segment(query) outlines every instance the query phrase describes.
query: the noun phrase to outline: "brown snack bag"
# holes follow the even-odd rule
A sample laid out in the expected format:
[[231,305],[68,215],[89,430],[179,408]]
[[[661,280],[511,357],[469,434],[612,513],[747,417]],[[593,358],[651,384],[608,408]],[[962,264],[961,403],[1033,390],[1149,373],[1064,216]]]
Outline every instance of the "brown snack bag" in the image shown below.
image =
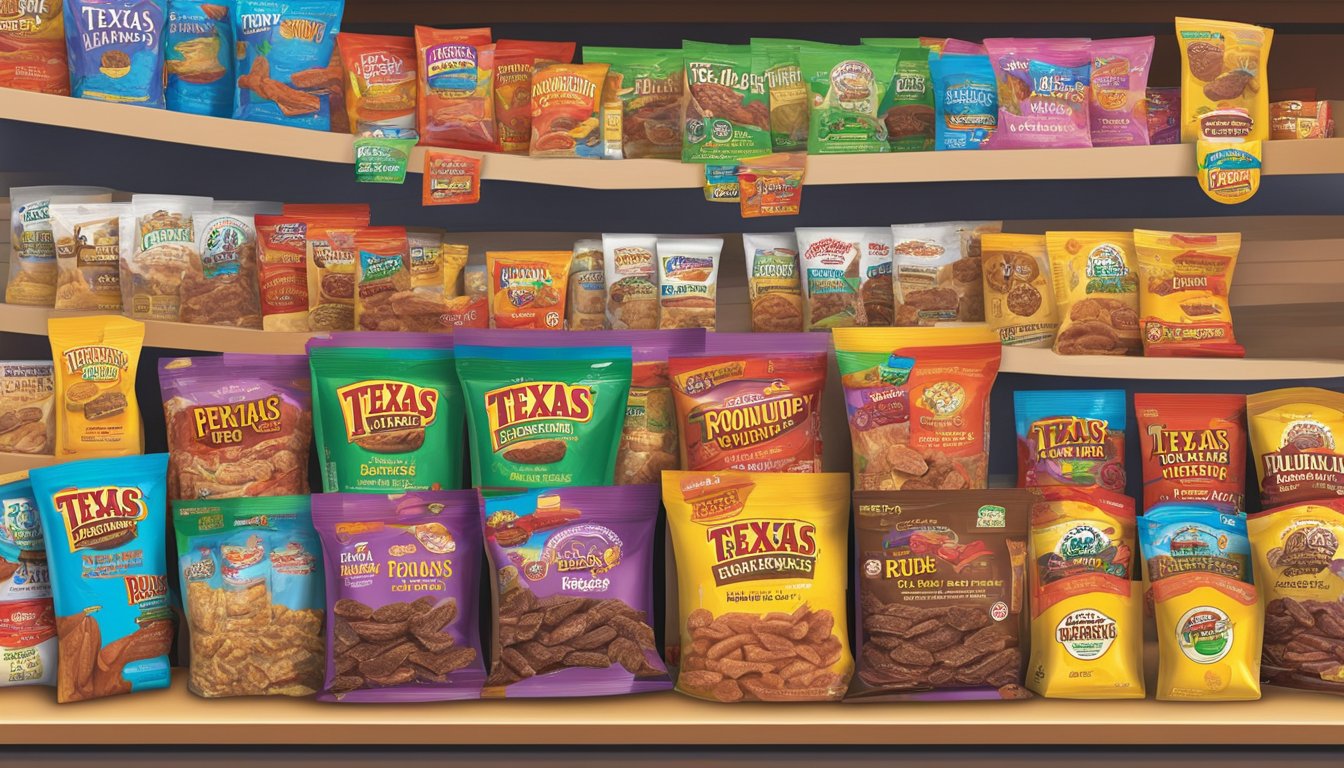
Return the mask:
[[49,455],[54,453],[55,421],[54,369],[52,361],[33,360],[29,361],[0,361],[0,452]]
[[254,219],[257,235],[259,291],[263,329],[267,331],[308,332],[308,293],[306,273],[306,224],[301,220],[290,216],[257,215]]
[[131,318],[173,321],[180,320],[180,291],[182,280],[192,260],[197,258],[194,219],[209,212],[213,202],[211,198],[158,195],[133,195],[132,206],[136,223],[129,257],[121,260],[120,280],[125,314]]
[[285,205],[284,214],[297,216],[305,225],[305,250],[309,329],[315,331],[352,330],[354,326],[355,268],[358,255],[354,242],[355,228],[368,226],[370,216],[368,205]]
[[792,232],[772,234],[743,233],[743,243],[746,261],[751,318],[753,332],[799,332],[804,330],[804,306],[800,276],[797,238]]
[[418,308],[417,298],[411,288],[412,281],[409,248],[406,231],[403,227],[381,226],[377,227],[362,227],[355,230],[354,245],[357,252],[355,283],[355,327],[360,330],[375,330],[390,331],[409,330],[403,316]]
[[122,308],[119,265],[121,249],[120,219],[130,214],[131,205],[124,203],[99,204],[52,204],[49,208],[58,271],[56,283],[55,308],[85,311],[97,310],[119,312]]
[[258,250],[255,217],[257,213],[276,214],[282,207],[277,203],[240,202],[217,202],[212,210],[196,218],[197,247],[183,277],[180,316],[181,322],[259,329],[263,327],[259,290]]

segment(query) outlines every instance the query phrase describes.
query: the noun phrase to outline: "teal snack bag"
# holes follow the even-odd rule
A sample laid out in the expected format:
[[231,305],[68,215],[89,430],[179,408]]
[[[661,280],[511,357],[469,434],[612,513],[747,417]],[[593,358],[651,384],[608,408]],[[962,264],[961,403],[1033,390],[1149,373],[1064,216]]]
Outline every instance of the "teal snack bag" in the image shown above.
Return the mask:
[[729,45],[683,41],[683,54],[688,94],[683,103],[683,128],[682,161],[700,163],[730,160],[767,154],[771,151],[770,109],[763,76],[755,67],[751,47],[746,45]]
[[332,66],[333,53],[343,14],[344,0],[235,0],[234,18],[237,43],[237,73],[233,115],[235,119],[294,126],[324,131],[330,130],[332,122],[332,96],[343,95],[343,76],[340,65]]
[[167,453],[74,461],[29,472],[42,526],[51,578],[59,643],[56,698],[63,703],[168,687],[171,674],[167,657],[175,631],[169,605],[165,534],[167,529],[166,506]]
[[879,119],[878,108],[891,81],[900,53],[899,49],[864,46],[844,46],[810,43],[799,48],[800,67],[811,96],[808,148],[809,154],[839,154],[889,152],[886,124]]
[[462,481],[461,435],[464,416],[462,395],[453,370],[452,337],[424,333],[348,332],[310,341],[308,347],[312,376],[315,436],[319,447],[324,492],[392,493],[396,491],[458,489]]
[[934,149],[935,126],[934,90],[929,65],[929,51],[921,45],[918,38],[862,38],[860,42],[865,45],[900,49],[900,55],[893,78],[878,109],[878,114],[887,128],[889,145],[892,152],[927,151]]
[[943,54],[929,56],[929,66],[934,85],[935,115],[935,150],[983,149],[998,126],[998,88],[993,68],[987,55]]
[[233,64],[235,57],[232,18],[234,0],[215,0],[211,2],[196,0],[168,0],[168,22],[165,44],[166,101],[168,109],[179,112],[224,117],[232,116],[234,87]]

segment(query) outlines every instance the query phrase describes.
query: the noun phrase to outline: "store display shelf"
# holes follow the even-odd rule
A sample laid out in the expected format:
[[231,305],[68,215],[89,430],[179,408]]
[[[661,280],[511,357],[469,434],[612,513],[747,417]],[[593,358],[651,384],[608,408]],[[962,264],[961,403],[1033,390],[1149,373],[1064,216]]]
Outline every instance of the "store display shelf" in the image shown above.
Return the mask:
[[[808,161],[807,184],[820,185],[966,181],[1045,180],[1187,177],[1194,175],[1194,149],[1189,145],[1114,148],[972,152],[940,152],[812,157]],[[229,120],[6,89],[0,101],[0,118],[217,149],[256,153],[332,163],[353,163],[352,143],[349,136],[265,124]],[[702,167],[664,160],[627,160],[616,162],[572,159],[536,159],[515,155],[491,154],[483,165],[483,179],[594,189],[660,189],[699,188],[703,183]],[[1344,174],[1344,138],[1324,140],[1266,142],[1264,175]],[[416,172],[423,166],[423,149],[416,149],[409,167]]]
[[49,455],[39,455],[5,452],[0,452],[0,476],[13,472],[26,471],[35,468],[53,465],[60,461],[57,457]]

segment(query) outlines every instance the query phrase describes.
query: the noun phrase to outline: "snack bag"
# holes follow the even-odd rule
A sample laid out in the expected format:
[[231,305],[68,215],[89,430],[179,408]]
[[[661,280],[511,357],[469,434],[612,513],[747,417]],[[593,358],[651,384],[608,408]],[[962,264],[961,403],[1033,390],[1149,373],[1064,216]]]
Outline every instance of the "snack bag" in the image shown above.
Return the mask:
[[262,317],[262,327],[266,331],[308,332],[308,293],[306,271],[306,222],[294,217],[257,214],[254,218],[256,230],[258,254],[258,288]]
[[605,64],[577,64],[537,63],[533,69],[531,99],[532,124],[529,154],[535,157],[601,157],[602,151],[600,111],[602,102],[602,90],[610,66]]
[[842,473],[811,474],[742,472],[664,472],[662,490],[676,555],[682,652],[677,690],[710,701],[838,701],[844,694],[855,665],[848,648],[845,596],[847,554],[848,478]]
[[370,210],[368,204],[334,205],[287,205],[283,214],[295,217],[304,224],[305,267],[308,329],[315,331],[354,330],[355,272],[359,254],[355,239],[357,228],[369,226]]
[[994,333],[982,327],[922,329],[836,329],[833,333],[852,440],[855,487],[861,490],[931,489],[948,490],[986,488],[988,481],[989,435],[989,396],[999,367],[1001,348]]
[[1305,101],[1297,99],[1272,102],[1270,108],[1271,122],[1270,131],[1272,140],[1314,139],[1333,138],[1335,134],[1335,124],[1331,102],[1327,101]]
[[460,438],[465,411],[460,387],[452,372],[453,351],[451,338],[428,334],[359,332],[312,339],[308,344],[312,381],[315,437],[320,448],[324,492],[386,493],[396,491],[454,489],[461,486]]
[[1091,146],[1089,110],[1092,60],[1089,41],[1085,39],[990,38],[983,42],[994,67],[998,86],[998,127],[990,141],[991,148],[1055,148]]
[[232,0],[220,2],[203,2],[199,0],[168,0],[168,24],[164,46],[166,81],[165,92],[167,108],[174,111],[221,117],[232,117],[234,91],[233,65],[235,53]]
[[180,318],[181,322],[259,329],[264,327],[259,291],[258,245],[255,218],[257,214],[276,214],[281,209],[279,204],[255,202],[216,202],[212,210],[195,218],[196,243],[180,287]]
[[742,159],[735,169],[735,176],[739,186],[738,199],[742,219],[767,216],[795,216],[800,213],[804,179],[806,174],[806,154],[802,152],[782,153]]
[[55,367],[57,412],[56,455],[65,459],[73,457],[122,456],[141,453],[143,449],[142,425],[135,392],[135,380],[144,334],[144,324],[133,320],[111,316],[70,317],[48,319],[49,337]]
[[58,646],[56,622],[52,599],[0,602],[0,687],[31,685],[54,685],[56,681]]
[[1319,499],[1344,496],[1344,394],[1318,388],[1298,387],[1270,391],[1249,395],[1246,400],[1247,419],[1252,450],[1254,455],[1262,506],[1267,508]]
[[916,151],[928,151],[934,149],[935,125],[934,90],[929,66],[930,50],[919,38],[861,38],[860,43],[866,46],[899,50],[893,78],[878,109],[878,115],[887,129],[890,152]]
[[50,208],[53,203],[84,204],[107,204],[111,202],[111,190],[97,187],[14,187],[9,189],[10,211],[10,253],[9,278],[5,290],[5,304],[53,307],[58,281],[58,267]]
[[1180,112],[1182,141],[1210,140],[1220,142],[1261,141],[1269,138],[1269,88],[1267,80],[1267,64],[1274,30],[1245,24],[1178,17],[1175,21],[1176,37],[1181,53],[1182,67]]
[[752,332],[799,332],[804,330],[805,305],[802,296],[797,239],[793,232],[763,234],[743,233],[743,245],[746,261]]
[[504,348],[458,345],[456,369],[468,404],[473,486],[480,488],[509,488],[612,484],[632,370],[630,347],[567,348],[549,343],[545,346]]
[[803,75],[800,63],[800,46],[809,45],[808,41],[764,38],[752,38],[750,42],[754,70],[761,72],[767,89],[769,108],[771,147],[774,152],[806,151],[810,125],[809,114],[811,98],[808,84]]
[[482,538],[477,494],[473,491],[421,490],[393,495],[327,494],[313,496],[313,522],[321,541],[326,573],[326,672],[319,700],[357,703],[442,701],[479,698],[485,675],[478,635],[477,608]]
[[1185,700],[1230,701],[1259,699],[1263,617],[1251,571],[1251,550],[1247,538],[1245,517],[1200,504],[1161,504],[1139,519],[1139,534],[1148,582],[1153,596],[1159,646],[1159,668],[1156,696],[1159,701]]
[[985,318],[981,236],[1001,229],[1002,222],[950,222],[891,226],[894,269],[898,286],[896,293],[899,303],[895,310],[893,324],[897,326],[932,325],[947,321],[982,322]]
[[1053,390],[1031,391],[1018,390],[1013,393],[1018,449],[1018,487],[1062,486],[1097,487],[1123,494],[1126,485],[1125,456],[1126,403],[1124,390]]
[[583,239],[575,243],[568,274],[568,291],[566,326],[567,330],[603,330],[606,326],[606,290],[602,243],[600,239]]
[[27,685],[55,685],[58,648],[56,623],[42,527],[31,483],[25,471],[0,476],[0,687]]
[[9,453],[53,455],[55,443],[55,383],[54,366],[52,360],[31,360],[27,361],[0,361],[0,450]]
[[807,304],[806,330],[820,330],[866,324],[864,305],[859,296],[860,276],[860,255],[866,251],[864,244],[869,231],[861,228],[797,228],[796,232],[802,276],[802,285]]
[[969,150],[985,148],[998,125],[998,89],[993,68],[987,55],[968,55],[946,52],[939,54],[930,53],[929,66],[933,84],[935,115],[935,150]]
[[495,112],[500,148],[504,152],[526,154],[530,144],[532,129],[531,97],[534,65],[542,62],[567,63],[572,61],[576,46],[573,42],[553,42],[510,40],[501,40],[496,44],[494,84]]
[[47,560],[50,568],[58,634],[57,701],[63,703],[167,687],[171,681],[168,654],[174,634],[172,614],[169,606],[165,533],[167,529],[165,487],[167,454],[155,454],[73,462],[31,470],[30,477],[45,537]]
[[865,324],[869,326],[889,326],[893,323],[895,311],[895,296],[892,235],[889,227],[869,229],[864,237],[860,257],[860,295],[864,310]]
[[743,334],[700,357],[675,357],[669,360],[669,373],[679,421],[682,465],[689,470],[704,471],[733,470],[757,472],[820,472],[822,453],[821,401],[826,375],[827,339],[825,335],[797,334],[775,334],[758,338]]
[[49,210],[57,267],[55,308],[59,310],[102,311],[120,312],[122,308],[122,295],[120,287],[120,260],[121,246],[119,234],[120,218],[129,212],[130,205],[123,203],[98,204],[51,204]]
[[425,145],[484,151],[492,151],[498,148],[498,133],[495,121],[494,72],[495,47],[491,42],[491,30],[487,28],[447,30],[415,26],[419,87],[417,121],[421,143]]
[[1154,44],[1154,37],[1143,37],[1099,40],[1089,43],[1092,61],[1089,112],[1091,146],[1136,146],[1150,143],[1147,119],[1146,88]]
[[323,578],[321,551],[312,523],[307,495],[174,502],[173,507],[184,614],[190,628],[191,648],[188,687],[195,694],[206,698],[261,695],[310,696],[321,688],[325,657]]
[[673,685],[656,647],[652,625],[654,533],[658,516],[658,488],[655,484],[623,487],[545,488],[509,495],[486,495],[482,509],[487,554],[493,575],[494,620],[493,665],[483,691],[484,698],[510,698],[617,695],[670,689]]
[[1242,514],[1245,510],[1245,443],[1246,399],[1243,395],[1134,393],[1135,417],[1140,436],[1144,487],[1143,506],[1145,510],[1165,502],[1195,502]]
[[1186,234],[1135,229],[1135,251],[1140,280],[1139,304],[1143,345],[1145,356],[1218,357],[1245,357],[1245,348],[1236,343],[1230,310],[1229,295],[1241,240],[1240,233],[1206,234]]
[[1035,497],[1025,490],[999,489],[972,491],[861,491],[855,494],[856,608],[860,611],[857,678],[849,696],[858,699],[962,700],[1030,698],[1023,682],[1028,514]]
[[1132,577],[1136,543],[1134,502],[1129,497],[1096,488],[1085,489],[1054,486],[1040,489],[1043,501],[1032,505],[1030,536],[1030,596],[1032,643],[1027,675],[1027,687],[1046,698],[1095,699],[1144,698],[1142,604],[1139,585]]
[[659,329],[704,328],[712,332],[715,328],[719,263],[723,242],[722,238],[669,238],[659,237],[656,246],[660,300]]
[[164,105],[164,31],[166,24],[166,4],[157,0],[63,0],[65,20],[64,28],[70,77],[70,94],[76,97],[162,109]]
[[234,21],[238,43],[237,74],[233,118],[327,131],[332,128],[332,94],[342,92],[344,76],[335,47],[344,8],[344,0],[235,0]]
[[889,151],[886,125],[877,111],[891,82],[900,54],[900,49],[863,46],[843,46],[818,43],[805,43],[799,46],[799,64],[811,96],[810,125],[808,139],[808,154],[876,153]]
[[683,127],[682,161],[695,163],[714,162],[761,155],[771,152],[770,111],[764,78],[753,60],[750,46],[683,41],[683,49],[687,96],[683,101],[682,119]]
[[0,88],[11,88],[60,95],[70,95],[70,79],[66,61],[67,52],[64,33],[63,2],[53,1],[29,6],[16,3],[0,12]]
[[160,359],[158,373],[163,398],[169,453],[168,499],[213,500],[226,498],[301,495],[308,494],[308,459],[312,436],[311,387],[307,357],[300,355],[260,355],[227,353],[219,356]]
[[1146,95],[1147,119],[1150,145],[1176,144],[1181,143],[1181,88],[1147,88]]
[[493,328],[538,328],[552,330],[563,330],[571,253],[563,251],[491,251],[486,253],[491,279]]
[[337,46],[344,72],[344,99],[350,132],[359,135],[367,133],[390,137],[415,137],[416,125],[417,84],[415,40],[410,37],[360,34],[341,32],[337,37]]
[[1251,515],[1247,521],[1257,583],[1265,603],[1265,616],[1262,679],[1269,684],[1338,694],[1344,693],[1344,665],[1339,658],[1338,649],[1344,646],[1344,584],[1335,573],[1334,564],[1341,559],[1340,542],[1344,540],[1344,501],[1332,499],[1285,506]]
[[184,276],[193,261],[200,258],[196,243],[195,218],[206,216],[213,206],[212,198],[136,194],[131,199],[136,228],[128,234],[131,238],[131,248],[123,249],[130,257],[122,259],[120,281],[125,313],[131,318],[179,322],[181,310],[181,287]]
[[658,327],[660,302],[656,254],[657,238],[652,235],[604,235],[602,235],[607,292],[607,316],[609,327],[616,330],[627,329],[654,329]]
[[607,48],[585,47],[583,52],[586,63],[605,63],[609,65],[604,101],[615,103],[619,116],[619,151],[613,154],[609,146],[606,156],[629,159],[642,158],[661,158],[680,159],[682,150],[681,111],[684,84],[682,50],[676,49]]
[[359,330],[388,331],[406,330],[406,323],[402,318],[414,298],[411,289],[412,277],[408,237],[404,227],[385,226],[381,227],[360,227],[355,232],[355,245],[358,251],[355,279],[355,328]]
[[1087,354],[1126,355],[1139,351],[1140,330],[1138,319],[1138,278],[1134,253],[1134,238],[1131,232],[1046,232],[1046,239],[1060,324],[1053,349],[1059,354]]
[[993,233],[983,236],[982,269],[986,319],[991,328],[998,332],[1003,346],[1051,347],[1059,325],[1056,304],[1053,296],[1045,236]]

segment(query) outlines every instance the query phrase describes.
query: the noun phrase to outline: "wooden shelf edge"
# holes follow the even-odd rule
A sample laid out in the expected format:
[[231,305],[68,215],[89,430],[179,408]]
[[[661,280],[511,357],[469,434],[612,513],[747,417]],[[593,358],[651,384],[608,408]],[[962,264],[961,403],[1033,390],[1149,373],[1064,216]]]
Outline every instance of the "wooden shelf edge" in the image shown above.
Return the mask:
[[6,452],[0,452],[0,476],[14,472],[27,471],[35,468],[48,466],[60,463],[60,459],[51,455],[41,455]]
[[[904,183],[959,181],[1062,180],[1192,177],[1194,173],[1194,150],[1190,144],[1115,148],[912,153],[810,157],[806,183],[813,185]],[[352,140],[347,136],[289,127],[209,117],[5,89],[0,104],[0,119],[65,127],[210,148],[344,164],[353,163]],[[640,189],[692,189],[703,185],[702,167],[668,160],[626,160],[614,162],[574,159],[550,159],[452,150],[485,159],[482,171],[484,179],[603,190]],[[1344,138],[1321,140],[1266,142],[1264,175],[1344,174]],[[423,166],[423,148],[416,148],[409,168],[417,174]]]

